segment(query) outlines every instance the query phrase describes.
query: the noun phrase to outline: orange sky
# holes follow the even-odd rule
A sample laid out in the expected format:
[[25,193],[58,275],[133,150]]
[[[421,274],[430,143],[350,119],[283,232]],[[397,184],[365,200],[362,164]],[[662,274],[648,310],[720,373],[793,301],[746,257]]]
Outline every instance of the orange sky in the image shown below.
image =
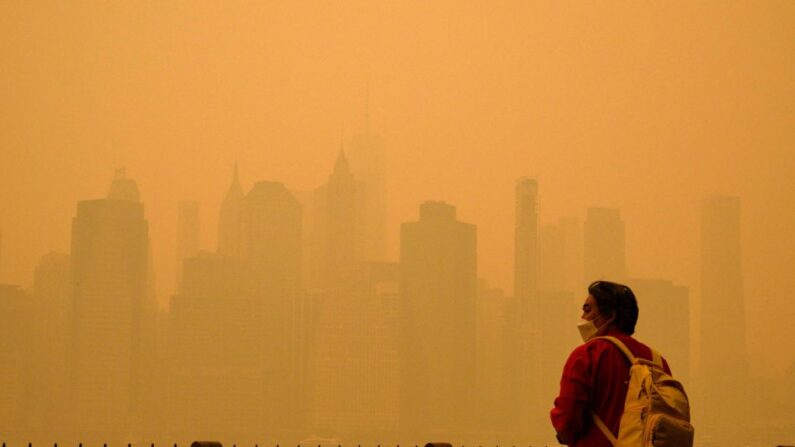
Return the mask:
[[166,304],[173,289],[177,201],[200,200],[204,249],[214,249],[218,207],[237,159],[246,190],[257,180],[281,180],[296,189],[314,189],[329,175],[341,141],[364,128],[365,84],[370,86],[371,128],[382,134],[388,149],[391,255],[397,259],[398,223],[415,219],[420,201],[440,198],[456,205],[461,219],[478,225],[479,275],[509,290],[512,283],[513,184],[521,174],[539,177],[542,224],[566,215],[583,217],[586,206],[619,206],[627,226],[627,258],[631,276],[669,278],[698,292],[698,205],[704,194],[740,195],[751,357],[780,371],[795,360],[795,343],[781,353],[764,348],[770,337],[789,337],[795,302],[788,296],[795,291],[795,81],[795,2],[620,2],[280,2],[0,2],[0,178],[1,282],[29,284],[38,258],[49,250],[67,252],[76,200],[103,197],[116,167],[124,166],[140,187],[150,225],[160,302]]

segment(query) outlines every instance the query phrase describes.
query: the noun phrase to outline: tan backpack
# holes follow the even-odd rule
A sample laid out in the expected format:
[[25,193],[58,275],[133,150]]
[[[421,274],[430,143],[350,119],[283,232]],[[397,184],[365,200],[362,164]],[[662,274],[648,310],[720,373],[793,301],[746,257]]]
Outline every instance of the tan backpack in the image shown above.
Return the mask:
[[592,419],[615,447],[692,447],[693,443],[694,430],[690,422],[689,402],[682,384],[664,371],[661,355],[652,349],[653,361],[635,357],[627,347],[619,339],[609,336],[597,337],[608,340],[617,346],[631,363],[628,389],[623,413],[620,420],[619,433],[617,439],[595,412]]

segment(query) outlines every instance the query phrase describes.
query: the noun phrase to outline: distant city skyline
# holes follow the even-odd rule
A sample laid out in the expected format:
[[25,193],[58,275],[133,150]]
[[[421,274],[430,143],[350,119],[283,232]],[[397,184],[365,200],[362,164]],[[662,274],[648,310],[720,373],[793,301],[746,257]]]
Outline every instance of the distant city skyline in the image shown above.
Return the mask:
[[[310,437],[414,445],[410,434],[468,445],[542,445],[554,442],[546,414],[566,352],[580,341],[575,327],[588,283],[595,279],[627,281],[639,298],[638,338],[661,349],[692,396],[697,439],[706,447],[755,434],[754,440],[777,446],[795,434],[795,344],[789,343],[795,303],[787,294],[795,288],[795,132],[793,106],[795,4],[789,1],[624,3],[480,2],[221,2],[0,2],[0,169],[0,366],[0,389],[15,401],[0,400],[0,434],[24,435],[62,433],[65,441],[112,426],[113,442],[183,440],[195,433],[241,445],[295,444]],[[439,416],[444,401],[457,403],[457,410]]]
[[[40,318],[29,354],[7,347],[0,355],[31,374],[28,380],[6,379],[13,395],[25,395],[30,385],[46,379],[52,388],[54,408],[74,408],[66,419],[39,408],[5,408],[4,424],[17,419],[28,430],[42,430],[29,421],[52,420],[64,436],[105,436],[115,440],[129,432],[159,436],[189,437],[196,433],[240,439],[269,435],[275,442],[309,430],[363,437],[425,438],[436,433],[472,441],[489,434],[500,439],[546,439],[546,404],[553,396],[562,360],[577,341],[569,324],[578,312],[577,290],[594,277],[626,281],[625,228],[618,209],[590,208],[582,227],[576,219],[562,218],[554,225],[538,226],[538,180],[522,177],[515,184],[515,273],[519,296],[478,285],[477,225],[459,222],[456,206],[440,201],[422,202],[418,220],[402,226],[400,262],[367,261],[357,241],[364,237],[360,209],[367,186],[353,177],[342,149],[326,183],[309,195],[290,191],[282,182],[260,181],[247,192],[240,187],[237,166],[226,199],[218,210],[219,240],[216,254],[200,249],[197,239],[199,202],[180,202],[175,250],[183,259],[178,293],[172,295],[168,313],[156,309],[148,226],[137,182],[119,168],[104,199],[79,201],[70,255],[46,254],[36,272],[35,300],[26,306],[25,291],[7,286],[1,290],[11,318]],[[715,347],[715,326],[746,319],[742,306],[735,303],[731,314],[719,315],[725,300],[705,302],[709,313],[701,315],[701,335],[693,334],[689,289],[667,280],[628,278],[644,310],[640,334],[666,349],[694,396],[712,403],[719,389],[703,382],[718,359],[734,359],[740,383],[747,381],[747,361],[737,355],[747,345],[744,331],[735,332],[730,346]],[[702,207],[703,296],[712,297],[725,274],[738,283],[727,291],[742,294],[738,197],[709,197]],[[723,405],[711,405],[709,414],[699,413],[706,435],[720,440]],[[43,352],[67,359],[61,369],[66,381],[44,371]],[[498,417],[475,409],[490,394],[504,403]],[[698,339],[704,359],[691,377],[690,348]],[[496,381],[484,380],[484,358],[492,358]],[[165,394],[172,403],[162,410],[144,409]],[[572,262],[582,262],[583,277],[572,276]],[[375,339],[358,335],[357,327],[370,329]],[[46,302],[65,310],[59,317]],[[214,401],[218,409],[202,409]]]

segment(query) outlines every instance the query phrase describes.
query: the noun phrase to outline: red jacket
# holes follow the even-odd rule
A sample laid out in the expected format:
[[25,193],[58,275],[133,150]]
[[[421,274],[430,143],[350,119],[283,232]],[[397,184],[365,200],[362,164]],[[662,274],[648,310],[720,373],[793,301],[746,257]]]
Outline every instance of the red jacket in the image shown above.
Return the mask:
[[[567,442],[571,447],[611,447],[611,443],[593,422],[590,410],[595,411],[613,433],[617,436],[627,391],[630,365],[623,353],[609,341],[596,339],[579,346],[570,355],[564,367],[559,395],[555,400],[551,415],[552,423],[560,439]],[[614,336],[623,342],[636,357],[652,360],[650,348],[631,337],[618,331],[609,331],[606,335]],[[670,374],[668,363],[663,359],[663,365],[666,372]]]

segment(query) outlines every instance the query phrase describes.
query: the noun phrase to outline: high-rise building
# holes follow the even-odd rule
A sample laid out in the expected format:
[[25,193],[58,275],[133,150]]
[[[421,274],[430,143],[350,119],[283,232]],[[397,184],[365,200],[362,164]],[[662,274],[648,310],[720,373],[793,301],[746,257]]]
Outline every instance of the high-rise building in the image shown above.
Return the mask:
[[564,244],[563,255],[562,291],[574,292],[575,301],[585,294],[585,287],[589,284],[584,284],[583,279],[583,268],[584,264],[583,255],[583,229],[582,222],[577,217],[561,217],[557,223],[561,231]]
[[531,314],[533,303],[538,286],[538,184],[536,179],[524,177],[517,181],[515,191],[515,217],[514,260],[514,297],[518,300],[519,308],[523,318]]
[[322,185],[320,188],[308,190],[290,189],[289,192],[295,197],[302,209],[302,239],[301,244],[302,248],[301,259],[302,266],[301,270],[302,288],[309,289],[320,286],[320,272],[321,258],[320,254],[322,245],[322,234],[319,230],[321,226],[319,213],[316,211],[317,191],[323,188]]
[[330,435],[377,441],[398,431],[399,377],[398,357],[395,336],[395,317],[392,307],[396,287],[386,293],[367,281],[360,284],[317,289],[307,294],[305,312],[306,318],[304,326],[307,332],[306,374],[303,386],[308,429],[314,433],[330,429],[336,431]]
[[243,226],[242,251],[243,259],[255,273],[256,279],[255,287],[270,296],[281,295],[285,292],[295,292],[301,286],[301,246],[302,210],[299,203],[283,184],[278,182],[263,181],[256,183],[252,189],[246,196],[243,205]]
[[477,342],[476,361],[477,387],[476,406],[477,426],[479,431],[491,439],[507,428],[506,422],[511,419],[506,406],[506,399],[512,391],[508,387],[502,376],[498,372],[506,354],[505,334],[506,328],[506,314],[508,302],[508,298],[502,289],[490,286],[485,280],[479,280],[478,284],[477,307],[476,311],[477,319]]
[[515,191],[514,275],[514,296],[508,306],[508,312],[506,316],[506,354],[504,362],[505,381],[513,392],[507,396],[505,404],[509,409],[510,420],[506,434],[510,440],[525,439],[532,436],[532,416],[538,410],[533,403],[538,395],[539,375],[540,335],[538,329],[538,296],[539,290],[538,271],[539,267],[538,200],[538,182],[535,178],[523,177],[516,182]]
[[565,269],[564,265],[565,247],[565,242],[563,230],[558,224],[547,224],[541,226],[539,233],[538,279],[539,289],[545,291],[560,291],[564,290],[564,275]]
[[665,357],[669,364],[675,377],[685,385],[686,389],[690,389],[690,349],[691,339],[690,335],[691,327],[690,323],[691,317],[690,309],[689,288],[682,286],[674,285],[672,281],[659,279],[641,279],[636,278],[627,280],[627,284],[633,291],[637,299],[641,317],[637,320],[636,337],[659,352]]
[[73,317],[72,336],[72,355],[73,427],[81,433],[100,433],[110,439],[123,435],[131,429],[129,424],[137,410],[141,372],[142,329],[144,322],[149,279],[148,226],[135,182],[120,171],[114,180],[106,199],[79,201],[77,209],[77,216],[73,219],[71,253],[72,270],[71,285]]
[[236,162],[234,169],[233,179],[222,203],[219,216],[218,231],[218,241],[217,250],[218,254],[239,259],[241,257],[242,237],[242,209],[245,196],[239,180],[238,166]]
[[69,407],[69,352],[71,345],[72,310],[70,296],[71,261],[69,255],[51,252],[41,257],[35,270],[33,294],[35,301],[35,361],[32,379],[36,385],[31,392],[31,400],[34,404],[35,418],[39,425],[38,429],[61,433],[67,428],[65,417]]
[[363,235],[363,223],[357,217],[357,210],[361,203],[361,190],[350,171],[345,153],[341,150],[327,183],[315,191],[315,203],[322,205],[316,211],[323,215],[316,221],[323,226],[316,230],[320,230],[320,250],[318,254],[320,263],[320,278],[319,285],[326,287],[342,284],[350,284],[353,279],[357,263],[362,261]]
[[425,202],[420,207],[420,221],[401,224],[401,273],[400,287],[401,301],[400,325],[401,389],[400,415],[401,431],[405,436],[418,437],[449,435],[460,435],[472,429],[475,378],[476,310],[477,277],[476,272],[476,226],[456,220],[456,207],[442,202]]
[[182,278],[183,266],[185,259],[195,256],[199,250],[199,204],[195,201],[181,201],[178,206],[177,233],[176,256],[177,288],[179,288]]
[[33,318],[33,305],[31,297],[18,286],[12,285],[0,284],[0,366],[0,388],[2,395],[0,402],[0,434],[10,442],[22,443],[29,428],[31,405],[29,394],[31,390],[31,376],[33,339],[29,326]]
[[246,285],[245,267],[239,259],[201,251],[197,256],[186,259],[181,293],[172,297],[169,316],[168,351],[169,379],[167,401],[170,405],[168,427],[178,441],[186,442],[198,438],[226,440],[255,439],[259,436],[273,435],[263,423],[262,416],[264,408],[270,405],[263,397],[263,366],[265,359],[261,351],[262,337],[260,323],[262,306],[250,297]]
[[350,167],[353,175],[362,186],[361,203],[357,208],[357,221],[361,222],[362,234],[360,245],[358,249],[365,261],[385,261],[387,257],[387,201],[386,176],[386,153],[382,139],[379,135],[371,132],[369,128],[369,115],[365,132],[354,136],[351,141],[349,153]]
[[748,374],[748,357],[746,343],[745,309],[741,257],[740,199],[736,197],[710,196],[703,201],[701,207],[701,324],[699,366],[700,376],[707,379],[699,380],[702,393],[705,428],[717,436],[724,434],[729,437],[736,428],[749,419],[748,406],[744,405]]
[[587,209],[587,215],[584,225],[584,272],[586,285],[595,280],[605,280],[621,282],[625,280],[626,276],[625,241],[625,224],[621,218],[619,209],[592,207]]
[[265,181],[257,182],[245,198],[243,206],[243,221],[242,256],[249,273],[249,284],[252,298],[260,305],[260,319],[261,349],[263,357],[263,398],[268,404],[263,410],[263,426],[275,430],[289,430],[291,422],[295,421],[297,384],[296,315],[295,311],[302,281],[301,274],[302,210],[300,204],[282,183]]
[[533,439],[537,439],[544,444],[555,444],[554,433],[549,430],[549,411],[560,390],[560,383],[563,367],[571,351],[582,342],[575,324],[582,312],[581,307],[582,297],[579,306],[574,305],[572,292],[566,291],[539,291],[538,313],[543,317],[537,320],[536,342],[533,347],[537,360],[529,365],[528,369],[534,373],[537,379],[531,383],[532,394],[527,403],[527,407],[532,410],[525,415]]

